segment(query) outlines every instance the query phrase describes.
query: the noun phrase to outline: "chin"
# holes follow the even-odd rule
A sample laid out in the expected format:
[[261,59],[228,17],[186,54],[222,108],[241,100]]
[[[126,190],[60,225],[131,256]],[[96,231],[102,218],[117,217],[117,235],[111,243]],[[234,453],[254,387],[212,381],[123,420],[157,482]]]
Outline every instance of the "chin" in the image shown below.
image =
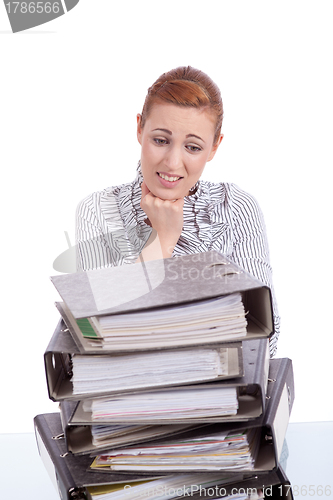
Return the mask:
[[185,192],[177,190],[170,190],[166,189],[164,190],[158,189],[155,194],[152,190],[151,192],[153,192],[154,196],[158,197],[164,200],[168,200],[173,201],[178,199],[183,198],[188,195],[188,191]]

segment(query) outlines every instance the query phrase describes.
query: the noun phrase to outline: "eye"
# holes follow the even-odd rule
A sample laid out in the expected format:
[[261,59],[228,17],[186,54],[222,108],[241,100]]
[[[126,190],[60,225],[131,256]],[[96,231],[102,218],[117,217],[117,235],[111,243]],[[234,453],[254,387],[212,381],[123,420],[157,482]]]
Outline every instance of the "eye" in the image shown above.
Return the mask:
[[162,146],[168,144],[168,143],[167,139],[155,138],[152,140],[158,145]]
[[201,151],[202,149],[201,147],[193,145],[187,145],[186,147],[189,151],[194,153],[197,152]]

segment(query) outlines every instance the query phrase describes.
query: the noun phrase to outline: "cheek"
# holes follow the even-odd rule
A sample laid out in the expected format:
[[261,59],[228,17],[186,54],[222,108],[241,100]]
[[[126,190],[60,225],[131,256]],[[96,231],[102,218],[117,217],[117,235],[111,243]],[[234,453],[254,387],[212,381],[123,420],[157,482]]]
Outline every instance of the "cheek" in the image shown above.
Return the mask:
[[204,169],[206,162],[206,158],[201,158],[194,159],[191,165],[191,173],[194,175],[198,175],[200,176]]
[[141,156],[142,158],[146,163],[153,164],[160,161],[160,160],[163,156],[163,148],[158,148],[150,143],[151,142],[147,142],[142,145]]

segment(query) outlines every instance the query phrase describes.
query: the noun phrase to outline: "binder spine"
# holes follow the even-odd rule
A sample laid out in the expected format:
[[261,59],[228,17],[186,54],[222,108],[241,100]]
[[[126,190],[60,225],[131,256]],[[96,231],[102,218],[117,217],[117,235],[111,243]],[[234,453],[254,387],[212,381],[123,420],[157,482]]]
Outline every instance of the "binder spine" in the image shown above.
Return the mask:
[[265,417],[266,422],[272,422],[278,409],[279,399],[285,384],[288,396],[288,410],[290,416],[294,400],[294,382],[292,362],[289,358],[283,358],[279,359],[274,359],[270,360],[270,367],[269,378],[270,384],[274,384],[275,388],[272,397],[268,394],[269,403]]
[[264,426],[266,427],[267,431],[265,439],[271,442],[274,447],[275,452],[276,462],[278,463],[284,440],[294,399],[294,382],[292,362],[289,358],[284,358],[280,359],[272,359],[270,363],[270,384],[273,388],[274,383],[274,391],[269,391],[273,396],[268,395],[269,399],[265,416]]
[[258,359],[256,367],[257,372],[256,377],[260,382],[261,387],[263,388],[262,393],[263,407],[265,410],[267,388],[268,386],[268,377],[270,360],[269,341],[268,339],[264,339],[260,341],[258,352]]
[[72,354],[76,354],[80,352],[70,334],[66,331],[67,329],[63,321],[61,319],[58,323],[50,342],[44,354],[44,364],[49,398],[54,401],[58,401],[62,399],[72,392],[72,384],[71,380],[72,376]]
[[260,340],[250,340],[243,342],[243,347],[245,356],[245,360],[248,360],[246,368],[246,373],[253,372],[253,376],[247,380],[249,394],[251,390],[255,393],[260,393],[260,396],[263,412],[265,411],[266,403],[266,394],[268,378],[269,360],[269,354],[268,339],[262,339]]
[[70,451],[72,451],[68,437],[68,427],[74,412],[77,405],[77,403],[72,401],[63,400],[63,401],[59,403],[60,415],[61,423],[63,431],[63,436],[65,440],[66,446],[66,448]]
[[64,459],[65,455],[67,454],[64,442],[62,446],[59,444],[61,439],[59,434],[53,436],[53,440],[48,440],[47,437],[48,432],[53,431],[49,427],[44,415],[37,415],[34,419],[35,434],[39,453],[50,476],[55,486],[58,490],[61,499],[72,500],[90,500],[90,496],[86,489],[87,488],[77,488]]
[[66,381],[66,385],[71,384],[72,372],[72,359],[70,353],[62,353],[56,352],[52,353],[48,352],[44,354],[44,362],[46,377],[49,398],[53,401],[59,401],[59,394]]

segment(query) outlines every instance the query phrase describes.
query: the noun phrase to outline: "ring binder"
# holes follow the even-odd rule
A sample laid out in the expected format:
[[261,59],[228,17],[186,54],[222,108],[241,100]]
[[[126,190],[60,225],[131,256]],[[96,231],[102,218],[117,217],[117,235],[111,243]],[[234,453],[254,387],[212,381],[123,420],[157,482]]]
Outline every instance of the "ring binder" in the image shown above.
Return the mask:
[[[257,418],[262,414],[265,408],[265,397],[266,393],[269,361],[269,348],[267,339],[245,341],[241,345],[245,375],[232,379],[221,380],[217,379],[211,382],[205,381],[197,381],[195,385],[191,383],[166,387],[161,385],[157,388],[160,392],[172,389],[175,393],[185,387],[190,388],[207,387],[236,388],[238,392],[238,407],[237,415],[225,416],[218,415],[209,417],[208,423],[230,421],[246,421]],[[118,393],[131,393],[135,394],[147,392],[156,391],[157,387],[150,387],[124,390],[120,387],[116,390],[101,393],[84,395],[74,395],[72,383],[62,369],[54,369],[50,359],[53,354],[64,357],[68,356],[69,344],[70,339],[64,337],[65,334],[59,335],[57,329],[45,353],[45,367],[50,399],[57,401],[71,400],[78,401],[74,414],[80,415],[78,421],[73,417],[72,423],[89,425],[93,423],[90,413],[83,409],[83,400],[104,397],[116,397]],[[193,417],[189,420],[172,418],[164,420],[163,424],[198,424],[207,422],[206,418]],[[160,424],[153,418],[145,423],[149,425]],[[119,422],[113,421],[100,423],[124,423],[127,419],[121,418]],[[73,350],[77,347],[72,343]],[[138,423],[142,424],[139,418]]]
[[[268,386],[268,394],[270,399],[264,414],[257,420],[245,422],[227,422],[222,429],[221,424],[213,424],[179,434],[172,442],[173,446],[186,441],[190,442],[209,438],[214,440],[215,434],[221,431],[234,434],[254,429],[261,430],[258,442],[259,450],[253,468],[246,466],[240,470],[248,472],[263,472],[277,469],[294,398],[292,361],[286,357],[280,359],[270,359],[269,378],[276,378],[277,382]],[[164,466],[163,460],[156,460],[146,466],[144,454],[139,445],[134,447],[136,451],[133,455],[133,459],[124,460],[112,459],[109,468],[113,471],[131,470],[134,466],[136,471],[146,472],[150,470],[169,473],[180,472],[188,472],[194,468],[190,461],[183,461],[168,451],[158,454],[159,459],[168,457],[170,465]],[[122,447],[117,450],[111,450],[102,454],[106,456],[118,455],[122,459],[121,455],[132,456],[130,450],[131,446],[126,446],[126,453],[122,453]],[[198,473],[209,469],[209,459],[201,462],[194,460]],[[152,448],[159,445],[167,447],[165,440],[161,439],[151,443]],[[291,398],[286,398],[286,386],[290,387]],[[195,458],[195,453],[191,452],[184,452],[185,456]],[[216,470],[220,463],[212,461],[212,470]],[[147,450],[146,454],[150,459],[153,452]],[[236,471],[227,469],[231,475]],[[220,465],[221,472],[227,470]],[[140,463],[141,454],[144,459]],[[151,445],[145,443],[146,448]],[[111,451],[117,451],[114,455]]]
[[[235,264],[228,260],[228,276],[212,272],[206,273],[210,266],[219,264],[227,259],[216,251],[212,251],[199,254],[186,255],[178,259],[170,258],[163,261],[165,276],[160,285],[148,293],[142,294],[132,300],[128,300],[128,293],[142,278],[141,266],[138,262],[132,266],[121,266],[121,283],[119,283],[119,275],[120,271],[117,267],[94,270],[89,272],[52,276],[51,280],[65,303],[56,304],[77,344],[80,352],[98,352],[98,347],[90,345],[78,330],[74,320],[98,316],[113,315],[171,307],[182,304],[193,304],[206,299],[210,299],[237,293],[241,293],[245,310],[247,314],[247,333],[239,340],[246,340],[270,337],[274,332],[274,327],[271,289]],[[194,267],[197,275],[205,277],[194,284],[190,279],[182,279],[183,275],[189,276]],[[161,265],[160,261],[150,261],[145,264],[153,274],[155,267]],[[103,308],[97,308],[95,293],[96,289],[103,298]],[[117,282],[117,296],[115,300],[113,288],[108,285]],[[134,350],[133,345],[124,345],[124,350]],[[112,294],[107,301],[108,294]],[[106,346],[105,350],[112,348]]]
[[[54,401],[61,401],[65,399],[80,400],[84,398],[111,395],[120,392],[126,392],[148,390],[150,386],[123,388],[118,384],[116,389],[107,391],[87,394],[74,394],[71,378],[72,372],[72,355],[80,356],[81,354],[70,334],[62,331],[62,322],[60,320],[44,354],[44,361],[49,397]],[[269,354],[268,349],[268,339],[261,339],[227,344],[210,346],[209,349],[227,349],[230,369],[234,374],[219,375],[212,380],[227,386],[237,385],[237,387],[254,385],[260,387],[258,398],[261,402],[261,411],[258,405],[257,414],[252,417],[259,416],[263,409],[267,383]],[[159,388],[185,385],[180,381],[167,384],[160,384]],[[186,385],[196,383],[210,383],[210,381],[197,379],[191,382],[187,380]],[[150,384],[155,387],[153,377]],[[96,356],[94,353],[88,356]],[[244,373],[246,363],[246,375]],[[103,354],[110,357],[111,355]]]

